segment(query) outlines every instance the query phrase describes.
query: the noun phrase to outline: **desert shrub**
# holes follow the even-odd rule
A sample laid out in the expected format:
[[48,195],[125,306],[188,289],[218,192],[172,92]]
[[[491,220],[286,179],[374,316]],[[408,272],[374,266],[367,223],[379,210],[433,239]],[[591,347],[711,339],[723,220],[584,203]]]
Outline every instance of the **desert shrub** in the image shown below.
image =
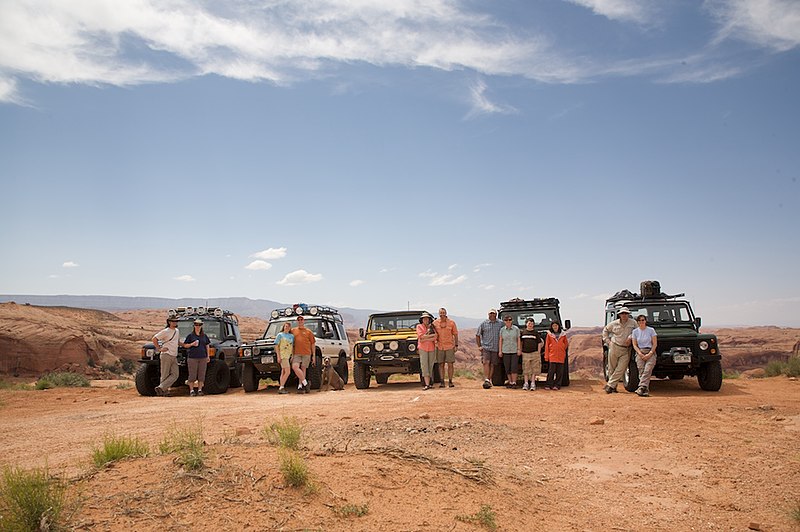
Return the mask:
[[205,456],[204,441],[202,426],[199,424],[193,427],[185,427],[181,428],[176,426],[169,431],[159,445],[159,451],[163,454],[177,453],[177,457],[176,461],[187,470],[194,470],[201,469],[204,465]]
[[768,363],[765,369],[766,374],[768,377],[772,377],[782,375],[784,372],[785,363],[780,361],[772,361]]
[[130,389],[134,386],[133,385],[130,381],[123,381],[116,386],[116,389],[121,390],[125,390]]
[[264,429],[264,434],[266,438],[271,444],[279,446],[283,448],[295,450],[299,448],[302,435],[303,428],[295,417],[284,417],[282,421],[273,423]]
[[89,387],[91,382],[83,375],[72,372],[52,372],[44,375],[36,382],[35,389],[40,390],[57,387]]
[[280,470],[283,475],[286,484],[292,487],[305,487],[309,485],[309,474],[308,467],[304,458],[294,451],[287,450],[280,453]]
[[12,531],[64,530],[67,510],[66,493],[66,483],[52,476],[44,469],[25,470],[6,467],[3,471],[0,481],[0,529]]
[[479,511],[471,515],[458,515],[455,519],[463,522],[467,522],[477,524],[489,530],[493,531],[497,530],[498,526],[496,522],[496,515],[490,505],[482,505]]
[[365,503],[360,505],[352,504],[348,504],[341,506],[332,508],[332,511],[336,514],[341,517],[361,517],[366,516],[369,512],[369,505]]
[[12,388],[14,384],[4,379],[0,378],[0,390],[7,390]]
[[797,503],[790,511],[790,516],[793,521],[799,525],[800,525],[800,503]]
[[786,365],[785,374],[790,377],[800,377],[800,357],[790,357]]
[[476,380],[477,376],[475,371],[467,368],[456,368],[454,372],[454,377],[467,378],[465,379]]
[[127,458],[138,457],[145,457],[149,452],[149,447],[147,443],[135,437],[125,436],[106,435],[101,446],[94,448],[92,454],[92,459],[96,467],[101,468],[113,462]]
[[125,373],[134,373],[136,370],[138,365],[137,362],[131,359],[124,358],[120,360],[122,371]]
[[733,370],[723,370],[723,379],[739,379],[741,375],[739,371]]

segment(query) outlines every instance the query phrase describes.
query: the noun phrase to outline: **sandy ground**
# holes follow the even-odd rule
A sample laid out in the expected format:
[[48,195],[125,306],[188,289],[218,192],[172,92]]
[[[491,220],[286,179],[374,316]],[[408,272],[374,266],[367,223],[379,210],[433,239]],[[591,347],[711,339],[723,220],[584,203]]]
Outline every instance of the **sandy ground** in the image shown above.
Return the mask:
[[[783,377],[754,380],[726,380],[720,393],[702,392],[694,379],[652,382],[650,399],[624,393],[606,395],[599,380],[575,377],[570,387],[558,391],[482,390],[479,381],[458,378],[456,387],[423,392],[416,382],[394,382],[360,391],[349,384],[344,391],[278,396],[274,387],[245,395],[240,388],[219,396],[189,398],[181,388],[174,398],[141,398],[133,388],[117,389],[118,381],[97,383],[92,388],[37,391],[0,391],[0,464],[28,467],[45,466],[72,479],[71,494],[82,501],[72,526],[90,530],[480,530],[480,524],[462,520],[489,504],[500,530],[748,530],[799,530],[800,525],[790,514],[800,503],[800,382]],[[278,469],[279,452],[265,441],[261,429],[285,416],[295,416],[305,427],[302,453],[310,468],[316,490],[287,488]],[[184,472],[171,455],[159,455],[155,449],[171,426],[185,427],[202,423],[207,454],[206,467],[197,473]],[[118,463],[100,471],[91,469],[90,452],[106,434],[135,435],[151,443],[152,456]],[[341,515],[347,504],[369,509],[363,517]]]

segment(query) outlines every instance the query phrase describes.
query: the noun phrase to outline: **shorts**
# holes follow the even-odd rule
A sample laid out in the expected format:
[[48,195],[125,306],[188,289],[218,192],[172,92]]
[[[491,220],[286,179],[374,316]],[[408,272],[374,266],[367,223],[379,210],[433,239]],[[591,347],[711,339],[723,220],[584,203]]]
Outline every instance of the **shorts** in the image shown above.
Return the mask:
[[529,353],[524,353],[524,351],[522,355],[523,363],[523,373],[526,375],[537,375],[541,373],[541,358],[539,352]]
[[298,355],[296,354],[292,356],[292,365],[298,364],[302,369],[307,369],[310,365],[311,355]]
[[290,367],[290,357],[284,356],[282,356],[281,359],[280,364],[282,369],[289,369]]
[[208,357],[198,358],[193,358],[187,357],[187,365],[188,373],[187,384],[197,381],[201,383],[204,383],[208,361]]
[[481,348],[481,359],[482,363],[486,364],[488,363],[494,365],[500,365],[500,360],[497,351],[491,351]]
[[507,374],[514,374],[518,373],[519,365],[519,355],[515,352],[513,353],[503,353],[502,359],[505,370]]
[[436,359],[437,363],[441,364],[446,362],[451,364],[455,362],[455,349],[440,349],[436,348]]

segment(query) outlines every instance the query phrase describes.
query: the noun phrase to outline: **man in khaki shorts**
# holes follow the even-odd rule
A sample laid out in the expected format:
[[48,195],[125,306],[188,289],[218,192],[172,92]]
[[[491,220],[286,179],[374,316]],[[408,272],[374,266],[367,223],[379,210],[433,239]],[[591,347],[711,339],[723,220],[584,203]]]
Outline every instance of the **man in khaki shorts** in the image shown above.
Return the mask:
[[309,386],[306,378],[307,368],[311,365],[315,365],[315,357],[313,356],[315,351],[315,336],[309,329],[305,327],[305,318],[302,316],[297,316],[297,326],[290,331],[294,336],[292,363],[292,368],[298,378],[298,393],[309,393]]
[[448,382],[450,387],[454,387],[453,380],[454,373],[455,351],[458,346],[458,332],[457,327],[454,321],[449,319],[445,308],[439,308],[439,318],[433,321],[433,326],[437,334],[436,345],[436,356],[441,379],[440,388],[445,387],[445,364],[447,364]]
[[542,343],[541,338],[535,328],[535,320],[530,317],[526,320],[526,328],[521,331],[522,354],[523,366],[523,377],[524,379],[523,390],[536,391],[536,376],[541,373],[541,361],[540,348]]
[[617,313],[618,319],[611,322],[603,328],[602,333],[603,344],[608,346],[608,365],[607,372],[609,376],[608,381],[604,388],[605,393],[615,393],[617,385],[621,379],[630,361],[630,349],[632,342],[632,334],[637,325],[630,318],[630,310],[626,307],[621,307]]

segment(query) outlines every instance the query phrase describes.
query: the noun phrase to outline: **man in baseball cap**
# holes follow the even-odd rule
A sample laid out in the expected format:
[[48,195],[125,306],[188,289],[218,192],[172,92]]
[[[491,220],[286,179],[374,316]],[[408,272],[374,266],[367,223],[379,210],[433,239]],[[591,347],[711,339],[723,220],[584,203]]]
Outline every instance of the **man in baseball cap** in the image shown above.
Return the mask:
[[630,318],[630,310],[623,306],[617,310],[618,319],[611,322],[604,327],[602,333],[603,342],[608,348],[608,381],[604,387],[604,391],[609,394],[617,392],[616,386],[622,378],[630,360],[630,349],[632,342],[632,334],[637,325]]
[[500,331],[503,327],[502,321],[497,320],[497,309],[490,309],[488,313],[488,319],[481,323],[476,332],[476,344],[481,350],[481,358],[483,365],[485,379],[483,385],[484,389],[492,388],[491,379],[495,366],[501,362],[498,355]]

